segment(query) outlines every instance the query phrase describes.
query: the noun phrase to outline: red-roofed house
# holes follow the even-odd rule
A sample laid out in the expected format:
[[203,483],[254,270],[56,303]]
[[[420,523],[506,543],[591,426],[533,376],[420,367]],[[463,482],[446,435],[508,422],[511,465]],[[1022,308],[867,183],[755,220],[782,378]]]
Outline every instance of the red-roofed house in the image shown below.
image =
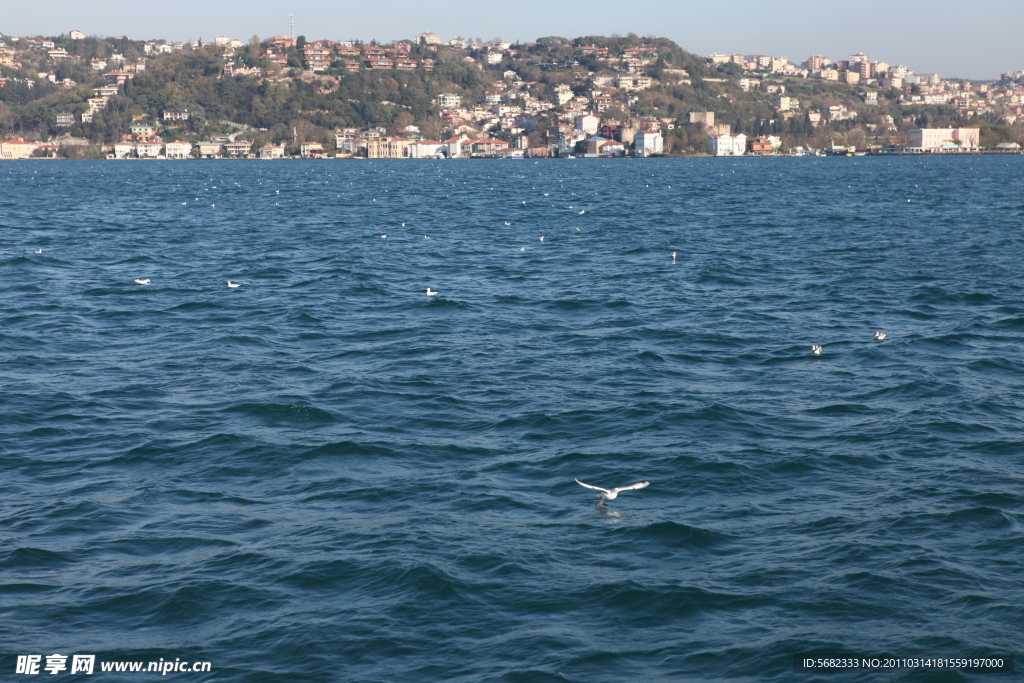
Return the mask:
[[307,69],[314,71],[321,71],[330,68],[332,61],[331,49],[321,43],[317,42],[316,43],[308,44],[300,50],[303,56],[303,62]]
[[30,157],[35,150],[39,147],[39,143],[27,142],[20,138],[0,142],[0,159],[20,159]]

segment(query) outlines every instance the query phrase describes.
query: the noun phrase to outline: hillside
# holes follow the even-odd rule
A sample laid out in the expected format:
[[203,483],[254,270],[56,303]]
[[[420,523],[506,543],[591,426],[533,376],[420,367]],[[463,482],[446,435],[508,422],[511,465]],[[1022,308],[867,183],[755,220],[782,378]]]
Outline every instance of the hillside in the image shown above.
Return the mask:
[[[550,128],[582,114],[595,114],[604,123],[623,123],[637,116],[660,123],[667,153],[705,152],[709,130],[780,137],[785,146],[826,147],[836,141],[859,146],[880,145],[914,127],[981,125],[988,142],[1023,141],[1019,126],[1000,125],[1000,111],[972,112],[946,104],[907,105],[903,100],[913,87],[887,88],[775,73],[751,74],[734,62],[722,63],[687,52],[668,39],[630,36],[543,37],[529,44],[432,44],[404,42],[384,46],[277,38],[240,45],[174,45],[159,41],[67,37],[6,39],[0,50],[0,136],[42,141],[71,138],[98,148],[140,136],[131,132],[133,121],[153,121],[153,134],[163,141],[197,141],[224,134],[261,145],[318,142],[333,152],[339,129],[440,139],[455,132],[477,138],[498,137],[523,146],[544,146]],[[716,127],[690,121],[690,112],[714,112]],[[186,120],[166,120],[167,111],[187,112]],[[452,102],[440,105],[442,94]]]

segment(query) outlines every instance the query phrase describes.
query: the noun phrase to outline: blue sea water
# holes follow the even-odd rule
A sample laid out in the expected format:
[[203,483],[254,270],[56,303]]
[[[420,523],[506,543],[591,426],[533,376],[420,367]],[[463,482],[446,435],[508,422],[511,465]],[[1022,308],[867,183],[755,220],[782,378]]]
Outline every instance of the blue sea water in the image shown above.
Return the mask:
[[[1001,654],[1022,652],[1024,537],[1024,157],[384,162],[5,162],[0,167],[0,680],[15,679],[16,655],[95,654],[98,660],[209,660],[211,673],[171,673],[174,680],[231,682],[936,681],[1003,680],[970,672],[793,673],[793,656],[800,653]],[[606,487],[651,480],[602,508],[575,478]],[[95,680],[153,679],[157,674],[103,674]]]

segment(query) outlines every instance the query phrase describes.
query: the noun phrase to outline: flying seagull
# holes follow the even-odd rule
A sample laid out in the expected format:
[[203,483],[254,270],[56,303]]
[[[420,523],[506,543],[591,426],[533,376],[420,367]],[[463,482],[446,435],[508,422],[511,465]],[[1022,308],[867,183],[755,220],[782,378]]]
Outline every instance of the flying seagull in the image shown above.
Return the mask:
[[822,346],[820,345],[812,345],[812,353],[815,355],[820,356],[822,353]]
[[605,501],[615,500],[619,493],[625,491],[645,488],[650,485],[650,481],[640,481],[627,486],[614,488],[610,490],[587,484],[575,479],[577,483],[584,487],[602,492],[600,498],[598,505],[604,505]]
[[886,338],[887,334],[884,332],[876,332],[874,336],[875,340],[883,340]]

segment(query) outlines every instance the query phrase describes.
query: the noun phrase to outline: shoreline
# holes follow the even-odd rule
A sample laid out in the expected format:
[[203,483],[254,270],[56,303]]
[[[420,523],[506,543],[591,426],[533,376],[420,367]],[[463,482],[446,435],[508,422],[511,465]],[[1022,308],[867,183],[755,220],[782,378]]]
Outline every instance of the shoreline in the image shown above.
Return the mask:
[[856,153],[847,153],[843,152],[819,154],[758,154],[736,155],[686,154],[666,154],[643,157],[528,157],[511,158],[485,157],[442,159],[422,158],[409,158],[325,157],[313,159],[294,158],[290,157],[269,159],[228,157],[171,159],[158,157],[138,158],[90,158],[38,157],[0,158],[0,163],[12,161],[76,161],[151,162],[171,161],[176,162],[226,161],[239,162],[322,161],[523,161],[531,159],[535,161],[564,161],[609,159],[754,159],[845,157],[852,158],[877,157],[969,157],[985,155],[1024,155],[1023,150],[976,150],[972,151],[950,152],[871,151]]

